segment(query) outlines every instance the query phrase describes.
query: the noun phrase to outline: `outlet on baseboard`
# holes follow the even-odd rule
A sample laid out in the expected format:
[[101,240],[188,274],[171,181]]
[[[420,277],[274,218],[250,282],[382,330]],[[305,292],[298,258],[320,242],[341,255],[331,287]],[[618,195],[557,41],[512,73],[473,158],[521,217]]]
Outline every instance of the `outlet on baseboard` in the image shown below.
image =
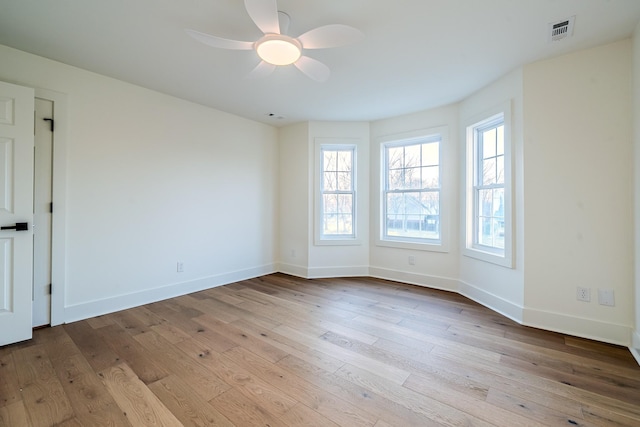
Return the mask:
[[409,255],[408,260],[409,265],[415,265],[415,256],[410,256]]
[[590,302],[591,298],[591,288],[577,287],[577,300],[580,301],[586,302]]
[[178,260],[176,270],[179,274],[180,273],[184,272],[184,263]]

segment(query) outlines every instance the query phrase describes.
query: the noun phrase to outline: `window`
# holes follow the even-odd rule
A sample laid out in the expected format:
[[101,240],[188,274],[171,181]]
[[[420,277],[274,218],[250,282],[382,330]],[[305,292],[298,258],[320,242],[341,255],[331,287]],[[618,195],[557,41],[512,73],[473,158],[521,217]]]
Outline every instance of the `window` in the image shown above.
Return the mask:
[[467,127],[467,158],[466,241],[465,254],[469,256],[508,267],[512,267],[511,242],[511,171],[509,127],[510,109],[506,106],[490,116]]
[[354,146],[321,145],[320,150],[321,192],[320,211],[321,224],[320,239],[334,239],[355,238],[355,208],[356,204],[355,181],[355,164],[356,150]]
[[426,137],[414,138],[407,140],[383,143],[382,240],[405,242],[437,244],[441,243],[440,200],[441,181],[440,174],[440,144],[442,139],[439,134]]
[[474,134],[475,144],[474,179],[473,198],[474,222],[473,226],[474,234],[473,244],[477,247],[481,247],[487,250],[500,252],[504,250],[504,204],[505,186],[504,163],[504,118],[501,116],[495,120],[475,128]]

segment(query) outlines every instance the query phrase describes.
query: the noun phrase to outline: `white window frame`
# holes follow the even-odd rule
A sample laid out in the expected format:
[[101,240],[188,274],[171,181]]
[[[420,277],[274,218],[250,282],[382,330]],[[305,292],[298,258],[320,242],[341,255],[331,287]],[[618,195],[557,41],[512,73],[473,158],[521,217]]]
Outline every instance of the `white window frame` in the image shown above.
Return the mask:
[[[376,245],[380,246],[438,252],[448,252],[449,210],[449,198],[446,192],[447,184],[447,178],[443,166],[443,159],[447,158],[447,153],[448,132],[446,127],[437,127],[439,128],[424,129],[411,132],[383,137],[378,139],[380,146],[380,170],[379,215],[378,222],[379,230],[376,234]],[[388,173],[386,167],[386,148],[389,147],[414,144],[439,141],[439,223],[439,239],[415,238],[396,236],[389,236],[385,234],[386,222],[386,201],[387,179]]]
[[[320,138],[316,140],[315,171],[316,181],[315,190],[316,195],[315,212],[315,233],[314,243],[317,245],[357,245],[361,244],[358,238],[358,206],[357,183],[357,157],[358,155],[357,144],[342,140],[329,139],[333,142],[326,142],[328,138]],[[324,182],[323,176],[324,170],[323,163],[325,151],[352,151],[352,160],[351,181],[352,187],[350,191],[342,191],[339,193],[352,194],[352,234],[324,234],[323,220],[324,216],[323,204],[323,197],[325,193],[323,186]]]
[[[465,200],[465,218],[463,255],[509,268],[514,268],[513,255],[513,217],[512,152],[512,128],[511,103],[507,102],[467,121],[466,131]],[[504,125],[504,185],[495,185],[494,188],[504,188],[504,248],[482,245],[478,241],[479,216],[477,198],[478,190],[484,187],[478,184],[480,163],[478,152],[479,145],[478,134],[479,130],[500,122]]]

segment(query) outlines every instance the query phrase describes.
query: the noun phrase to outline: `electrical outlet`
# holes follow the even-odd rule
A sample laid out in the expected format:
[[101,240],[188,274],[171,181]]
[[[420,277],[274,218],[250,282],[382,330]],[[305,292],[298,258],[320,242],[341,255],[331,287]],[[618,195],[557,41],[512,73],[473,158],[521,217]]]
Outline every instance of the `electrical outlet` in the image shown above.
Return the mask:
[[415,265],[415,256],[410,256],[409,255],[408,260],[409,265]]
[[296,255],[296,251],[295,249],[291,249],[290,255],[291,253],[291,258],[296,258],[297,254]]
[[176,269],[178,273],[180,273],[184,272],[184,263],[180,261],[178,261],[177,264],[177,269]]
[[586,302],[590,302],[591,298],[591,292],[590,288],[578,287],[577,288],[577,300],[580,301]]
[[600,305],[609,306],[615,306],[614,290],[610,289],[598,289],[598,301]]

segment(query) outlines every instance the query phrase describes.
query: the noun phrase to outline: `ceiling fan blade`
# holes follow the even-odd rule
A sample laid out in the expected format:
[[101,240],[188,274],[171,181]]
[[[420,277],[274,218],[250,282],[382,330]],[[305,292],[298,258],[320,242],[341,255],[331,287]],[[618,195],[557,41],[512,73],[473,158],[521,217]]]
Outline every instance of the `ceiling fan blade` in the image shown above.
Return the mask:
[[302,44],[304,49],[315,49],[336,47],[346,45],[361,40],[365,35],[359,30],[350,26],[339,24],[332,24],[319,27],[311,30],[298,37],[298,39]]
[[259,29],[264,33],[280,34],[280,29],[278,17],[277,3],[276,0],[245,0],[245,7],[249,15]]
[[319,82],[323,82],[327,80],[330,75],[330,71],[328,67],[324,64],[312,58],[305,56],[301,56],[294,64],[297,68],[310,78],[314,80]]
[[243,50],[249,50],[253,49],[253,42],[240,41],[228,39],[223,38],[203,33],[193,30],[189,29],[185,29],[186,33],[193,38],[203,43],[213,47],[226,49]]
[[276,66],[268,63],[262,60],[246,77],[251,79],[267,77],[269,75],[275,70]]

